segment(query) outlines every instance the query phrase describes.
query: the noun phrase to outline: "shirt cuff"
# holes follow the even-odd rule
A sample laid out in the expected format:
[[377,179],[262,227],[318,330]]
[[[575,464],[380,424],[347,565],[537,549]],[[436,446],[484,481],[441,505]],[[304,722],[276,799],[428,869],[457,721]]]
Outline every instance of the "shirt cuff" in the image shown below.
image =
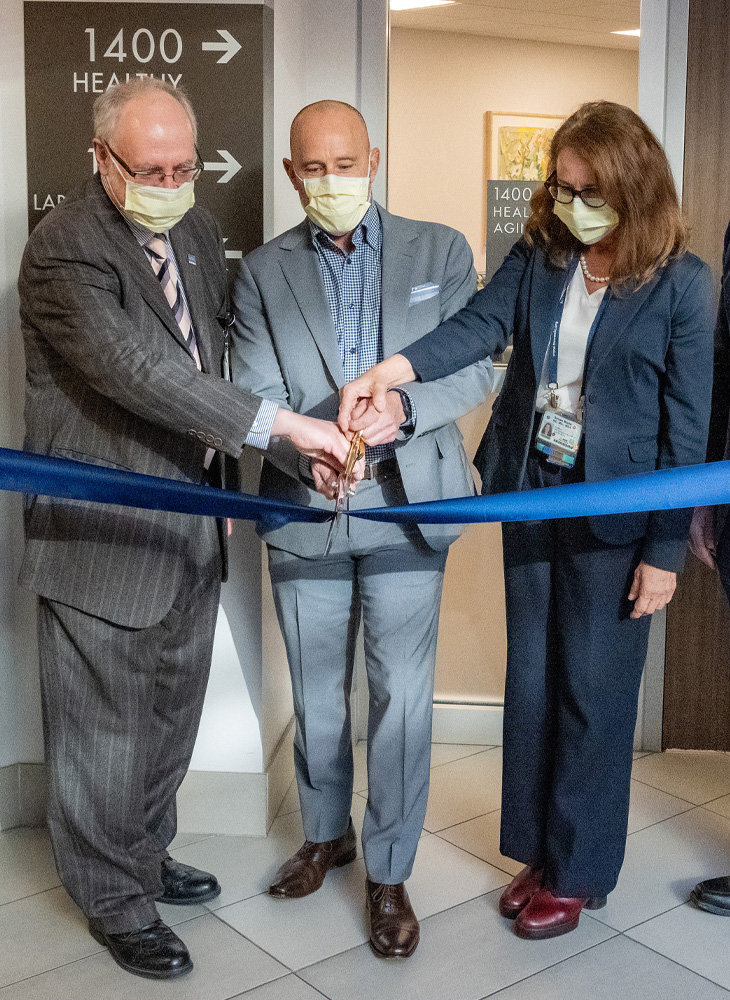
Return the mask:
[[414,435],[416,424],[416,407],[414,399],[407,390],[398,387],[388,390],[398,392],[401,398],[405,418],[400,426],[396,438],[397,441],[404,441],[409,439]]
[[243,444],[263,450],[268,449],[272,426],[278,410],[278,404],[271,400],[263,399],[257,414]]

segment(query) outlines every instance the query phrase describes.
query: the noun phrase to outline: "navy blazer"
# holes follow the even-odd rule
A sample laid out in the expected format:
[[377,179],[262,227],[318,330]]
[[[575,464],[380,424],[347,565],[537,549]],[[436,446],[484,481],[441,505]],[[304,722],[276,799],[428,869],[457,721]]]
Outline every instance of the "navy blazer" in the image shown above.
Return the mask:
[[[710,268],[689,252],[660,269],[650,282],[634,292],[607,290],[608,298],[588,349],[585,371],[585,479],[594,482],[704,461],[711,402],[714,310]],[[532,440],[536,396],[551,330],[567,272],[550,264],[543,250],[530,247],[524,239],[517,242],[494,277],[463,309],[426,336],[401,351],[423,381],[441,377],[504,348],[513,335],[513,351],[503,386],[475,459],[485,494],[524,490],[527,457]],[[673,571],[681,567],[692,511],[679,510],[591,517],[588,522],[595,537],[609,544],[623,544],[645,537],[641,558],[648,564]]]
[[728,431],[730,420],[730,224],[725,233],[723,256],[722,283],[715,331],[714,354],[714,373],[710,429],[707,451],[707,461],[720,461],[727,455]]

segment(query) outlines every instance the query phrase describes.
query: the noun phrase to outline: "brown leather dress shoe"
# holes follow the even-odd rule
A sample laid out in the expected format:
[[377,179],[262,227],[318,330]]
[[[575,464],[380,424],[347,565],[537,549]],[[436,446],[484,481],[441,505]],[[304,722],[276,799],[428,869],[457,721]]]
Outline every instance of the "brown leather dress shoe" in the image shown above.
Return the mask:
[[542,888],[543,870],[527,866],[512,879],[512,881],[503,892],[499,901],[499,911],[502,916],[514,920],[527,905],[532,897]]
[[606,896],[589,898],[556,897],[549,890],[542,888],[532,897],[527,905],[518,915],[515,922],[515,934],[524,939],[540,940],[565,934],[577,928],[581,909],[599,909],[606,905],[607,900]]
[[320,888],[328,871],[332,868],[344,866],[356,859],[356,836],[351,818],[347,831],[337,839],[319,843],[306,841],[302,848],[280,868],[268,891],[272,897],[289,899],[307,896]]
[[419,924],[410,903],[404,883],[392,885],[371,882],[368,878],[367,883],[367,905],[370,921],[370,945],[375,954],[384,958],[406,958],[413,954],[418,945],[420,936]]

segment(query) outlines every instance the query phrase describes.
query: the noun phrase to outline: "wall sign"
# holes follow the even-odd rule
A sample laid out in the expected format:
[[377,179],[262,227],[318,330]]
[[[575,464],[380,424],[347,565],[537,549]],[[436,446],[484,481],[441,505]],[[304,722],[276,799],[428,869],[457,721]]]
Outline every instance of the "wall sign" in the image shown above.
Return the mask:
[[30,229],[73,188],[90,176],[96,165],[92,149],[92,103],[101,92],[135,76],[155,76],[185,89],[198,116],[198,144],[205,169],[196,183],[196,200],[214,213],[223,228],[227,258],[238,258],[263,242],[265,109],[271,106],[273,39],[273,11],[263,4],[56,2],[25,0],[25,62],[27,150]]
[[530,215],[530,200],[533,194],[540,186],[540,182],[488,180],[487,186],[486,268],[485,280],[489,280],[501,264],[515,242],[521,237],[526,222]]

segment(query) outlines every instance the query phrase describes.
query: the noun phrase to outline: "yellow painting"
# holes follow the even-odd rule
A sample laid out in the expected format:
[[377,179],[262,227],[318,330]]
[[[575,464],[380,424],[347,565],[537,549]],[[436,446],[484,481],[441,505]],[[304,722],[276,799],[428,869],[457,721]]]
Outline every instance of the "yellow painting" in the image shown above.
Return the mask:
[[501,126],[498,131],[498,159],[497,180],[542,181],[547,180],[550,144],[556,128],[542,128],[531,126]]
[[563,119],[559,116],[543,116],[486,112],[486,144],[488,180],[543,181],[548,177],[550,145],[553,137]]

